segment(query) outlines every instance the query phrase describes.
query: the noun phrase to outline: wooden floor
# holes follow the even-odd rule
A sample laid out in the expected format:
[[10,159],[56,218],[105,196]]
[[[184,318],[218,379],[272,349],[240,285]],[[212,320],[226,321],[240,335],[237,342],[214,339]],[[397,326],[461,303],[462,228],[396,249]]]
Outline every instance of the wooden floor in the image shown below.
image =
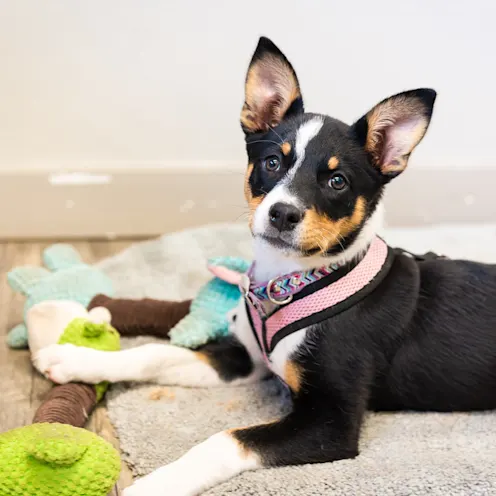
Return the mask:
[[[54,242],[39,242],[0,243],[0,432],[31,423],[33,415],[51,386],[50,382],[44,378],[32,367],[28,350],[10,350],[5,343],[5,337],[9,329],[22,321],[24,297],[18,294],[14,294],[7,284],[6,275],[11,268],[22,265],[41,265],[41,256],[43,249]],[[70,242],[82,256],[85,262],[92,263],[122,250],[134,241],[115,241]],[[118,448],[118,443],[112,427],[107,418],[104,403],[94,413],[88,424],[88,428],[101,435]],[[110,494],[114,496],[121,494],[122,489],[130,484],[132,479],[128,469],[124,464],[119,482]]]

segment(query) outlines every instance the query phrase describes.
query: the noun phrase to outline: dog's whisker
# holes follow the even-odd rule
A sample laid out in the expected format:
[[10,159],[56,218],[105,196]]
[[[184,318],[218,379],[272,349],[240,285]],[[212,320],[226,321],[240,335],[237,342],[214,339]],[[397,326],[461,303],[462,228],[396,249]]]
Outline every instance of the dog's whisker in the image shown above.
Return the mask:
[[262,120],[276,135],[281,141],[280,145],[281,143],[281,146],[284,142],[283,138],[279,135],[275,129],[267,122],[263,120]]
[[245,175],[245,171],[240,171],[228,170],[224,170],[226,171],[222,171],[222,174],[236,175],[240,175],[244,177]]
[[232,204],[222,204],[228,207],[239,208],[244,209],[248,212],[247,205],[233,204]]
[[234,222],[237,222],[244,218],[246,218],[246,220],[249,216],[249,212],[244,212],[235,218]]
[[279,147],[282,143],[277,142],[272,140],[257,140],[247,143],[247,146],[254,145],[252,144],[259,143],[272,143],[278,145]]

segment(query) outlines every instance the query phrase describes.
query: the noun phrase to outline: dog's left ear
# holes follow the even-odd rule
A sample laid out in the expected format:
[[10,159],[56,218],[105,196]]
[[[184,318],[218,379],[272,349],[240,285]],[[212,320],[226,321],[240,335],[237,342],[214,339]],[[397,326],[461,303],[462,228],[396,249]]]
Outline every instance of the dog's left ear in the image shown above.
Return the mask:
[[265,37],[261,37],[250,63],[245,84],[245,102],[241,114],[241,124],[245,133],[265,132],[276,126],[286,117],[293,114],[303,112],[303,103],[296,73],[288,60],[272,41]]
[[359,141],[368,153],[372,163],[388,180],[398,175],[406,168],[410,154],[422,139],[426,132],[430,122],[437,93],[431,89],[417,89],[398,94],[383,100],[352,126],[352,130]]

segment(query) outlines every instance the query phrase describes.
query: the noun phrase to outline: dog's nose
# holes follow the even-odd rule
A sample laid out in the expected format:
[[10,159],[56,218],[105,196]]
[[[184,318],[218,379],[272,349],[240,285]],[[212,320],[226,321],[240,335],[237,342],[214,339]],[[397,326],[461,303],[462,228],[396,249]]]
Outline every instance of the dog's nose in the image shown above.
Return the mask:
[[280,232],[293,230],[302,218],[302,214],[298,208],[293,205],[279,202],[272,205],[269,211],[269,216],[270,224],[279,230]]

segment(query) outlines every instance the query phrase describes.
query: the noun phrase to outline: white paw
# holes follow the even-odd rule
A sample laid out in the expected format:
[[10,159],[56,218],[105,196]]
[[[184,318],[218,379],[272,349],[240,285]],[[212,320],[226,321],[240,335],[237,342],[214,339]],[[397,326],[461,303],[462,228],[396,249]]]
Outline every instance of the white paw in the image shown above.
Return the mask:
[[136,480],[133,485],[124,490],[123,496],[194,496],[199,493],[192,490],[190,486],[188,489],[188,476],[180,471],[175,470],[175,463],[159,468],[150,474],[142,478]]
[[50,345],[37,352],[34,356],[33,360],[37,369],[52,381],[59,384],[64,384],[73,381],[80,381],[90,383],[96,383],[101,381],[90,372],[96,366],[95,354],[95,350],[83,347],[80,347],[68,344],[62,345]]

